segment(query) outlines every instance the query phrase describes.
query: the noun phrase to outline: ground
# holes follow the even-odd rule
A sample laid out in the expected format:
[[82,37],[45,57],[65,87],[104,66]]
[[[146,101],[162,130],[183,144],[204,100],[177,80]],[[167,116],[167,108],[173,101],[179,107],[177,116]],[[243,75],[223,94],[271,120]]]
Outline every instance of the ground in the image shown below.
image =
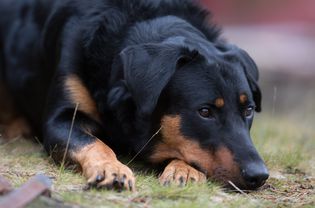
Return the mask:
[[[222,189],[219,185],[212,183],[197,185],[191,184],[186,187],[164,187],[160,186],[154,173],[149,171],[137,171],[137,192],[133,193],[128,192],[118,193],[111,191],[100,191],[94,190],[84,191],[85,182],[83,178],[73,170],[65,169],[56,166],[43,150],[40,144],[26,139],[18,138],[8,142],[3,140],[0,146],[0,174],[8,179],[17,187],[37,173],[43,173],[49,176],[53,181],[52,196],[69,204],[74,204],[86,207],[207,207],[315,207],[315,157],[314,153],[315,145],[315,129],[309,124],[270,115],[258,115],[252,130],[252,135],[255,144],[270,169],[271,176],[265,185],[257,191],[246,193]],[[130,166],[136,169],[140,165],[133,162]]]

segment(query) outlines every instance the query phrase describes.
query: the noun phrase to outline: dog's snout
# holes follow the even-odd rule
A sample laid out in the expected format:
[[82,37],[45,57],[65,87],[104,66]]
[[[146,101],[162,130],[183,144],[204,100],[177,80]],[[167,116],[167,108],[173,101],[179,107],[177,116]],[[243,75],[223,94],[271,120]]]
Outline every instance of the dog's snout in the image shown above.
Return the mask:
[[259,164],[253,163],[248,165],[242,169],[242,175],[247,189],[255,189],[263,185],[268,178],[269,176],[268,170],[264,164]]

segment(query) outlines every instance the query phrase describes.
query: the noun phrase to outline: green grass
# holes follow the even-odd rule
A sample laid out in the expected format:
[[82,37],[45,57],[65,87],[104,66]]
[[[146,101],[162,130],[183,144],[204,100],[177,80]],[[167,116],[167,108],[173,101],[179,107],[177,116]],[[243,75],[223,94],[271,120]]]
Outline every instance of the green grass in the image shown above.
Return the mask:
[[62,169],[54,164],[44,152],[41,145],[24,139],[18,139],[0,144],[0,174],[8,179],[17,187],[37,173],[43,173],[53,178],[52,196],[67,203],[79,205],[85,207],[181,207],[185,208],[204,207],[315,207],[315,157],[314,153],[315,147],[315,130],[310,123],[303,123],[278,117],[266,116],[257,116],[252,131],[252,135],[255,144],[270,169],[271,177],[261,189],[247,194],[242,194],[222,189],[218,185],[211,182],[199,185],[191,184],[183,188],[173,186],[169,187],[160,186],[154,173],[136,172],[137,180],[137,192],[133,193],[127,192],[118,193],[113,191],[95,190],[83,191],[85,184],[84,178],[74,170]]

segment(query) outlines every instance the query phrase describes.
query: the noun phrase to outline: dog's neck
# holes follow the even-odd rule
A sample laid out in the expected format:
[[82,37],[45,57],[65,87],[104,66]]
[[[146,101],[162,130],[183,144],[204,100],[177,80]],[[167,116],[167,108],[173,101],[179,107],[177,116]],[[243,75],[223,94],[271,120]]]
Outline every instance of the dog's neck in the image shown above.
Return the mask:
[[188,39],[192,39],[196,36],[202,37],[202,38],[206,39],[203,33],[186,21],[177,17],[173,16],[165,16],[142,22],[136,24],[128,30],[128,34],[123,44],[125,46],[149,43],[160,43],[171,37],[178,36],[179,33],[184,37]]

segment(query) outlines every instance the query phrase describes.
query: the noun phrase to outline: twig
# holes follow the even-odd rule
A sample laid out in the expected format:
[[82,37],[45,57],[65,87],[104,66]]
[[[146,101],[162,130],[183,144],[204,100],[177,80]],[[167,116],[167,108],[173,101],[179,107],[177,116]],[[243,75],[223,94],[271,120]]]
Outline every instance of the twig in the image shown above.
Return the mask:
[[126,165],[128,166],[144,149],[151,141],[162,129],[162,125],[151,137],[143,146],[136,154]]

